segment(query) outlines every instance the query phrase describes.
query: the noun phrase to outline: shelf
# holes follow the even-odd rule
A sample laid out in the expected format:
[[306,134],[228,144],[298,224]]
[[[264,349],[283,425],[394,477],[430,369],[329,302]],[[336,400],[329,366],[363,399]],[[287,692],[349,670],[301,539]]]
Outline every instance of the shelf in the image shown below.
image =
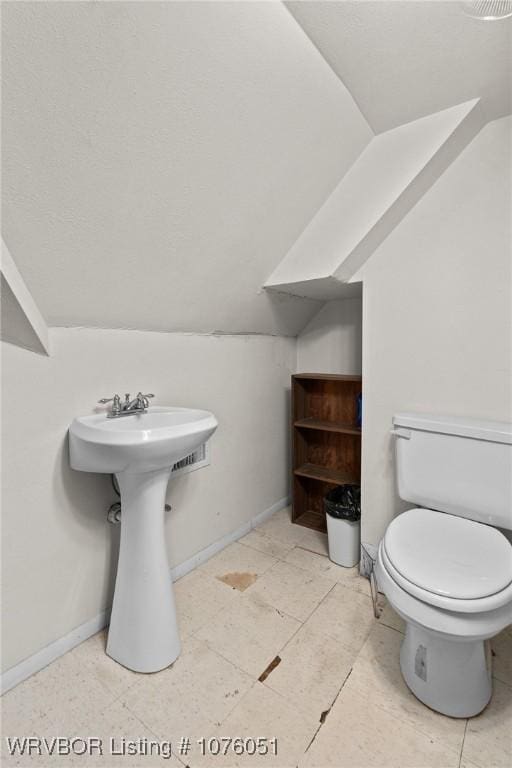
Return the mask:
[[293,446],[293,496],[292,519],[294,523],[319,531],[325,531],[326,527],[324,508],[324,498],[329,491],[344,484],[359,484],[361,472],[361,428],[357,426],[358,412],[358,400],[363,389],[360,375],[297,373],[292,378],[292,410],[291,426]]
[[362,382],[362,376],[360,375],[325,374],[309,373],[301,373],[292,375],[292,379],[304,380],[327,381],[334,381],[341,382],[345,381],[350,382]]
[[334,422],[309,417],[294,421],[295,427],[345,434],[360,436],[361,434],[361,429],[355,426],[341,422]]
[[307,510],[294,520],[294,523],[315,530],[325,533],[327,529],[326,522],[325,513],[312,510]]
[[305,463],[294,470],[294,474],[300,476],[337,485],[341,485],[347,483],[359,483],[359,479],[346,472],[309,463]]

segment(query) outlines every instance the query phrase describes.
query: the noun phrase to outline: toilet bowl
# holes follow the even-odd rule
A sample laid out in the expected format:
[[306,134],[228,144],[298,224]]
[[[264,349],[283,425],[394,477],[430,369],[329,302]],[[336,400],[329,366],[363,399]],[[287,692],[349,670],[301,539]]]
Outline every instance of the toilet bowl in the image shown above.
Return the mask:
[[[474,716],[485,707],[492,694],[490,657],[483,642],[498,633],[512,621],[512,547],[502,534],[489,526],[427,509],[412,509],[398,516],[388,528],[379,548],[376,570],[378,582],[395,611],[406,621],[406,636],[401,648],[400,663],[403,676],[409,687],[418,698],[433,709],[454,717]],[[463,557],[457,558],[457,550],[464,541]]]
[[482,711],[492,696],[492,661],[487,641],[512,622],[512,545],[494,525],[510,529],[512,522],[512,429],[507,425],[406,414],[394,418],[397,447],[398,484],[400,496],[421,505],[400,514],[390,523],[379,546],[376,567],[377,583],[393,608],[406,621],[406,630],[400,653],[400,666],[405,682],[418,699],[434,710],[453,717],[470,717]]

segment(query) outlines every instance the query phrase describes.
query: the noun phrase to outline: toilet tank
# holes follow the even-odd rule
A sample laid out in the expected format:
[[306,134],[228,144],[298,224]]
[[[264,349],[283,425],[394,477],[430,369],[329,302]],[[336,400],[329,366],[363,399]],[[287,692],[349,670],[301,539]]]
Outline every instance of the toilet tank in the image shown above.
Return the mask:
[[512,425],[507,423],[479,421],[458,417],[434,416],[412,413],[399,413],[393,419],[396,448],[398,492],[401,498],[422,507],[434,509],[506,529],[512,530]]

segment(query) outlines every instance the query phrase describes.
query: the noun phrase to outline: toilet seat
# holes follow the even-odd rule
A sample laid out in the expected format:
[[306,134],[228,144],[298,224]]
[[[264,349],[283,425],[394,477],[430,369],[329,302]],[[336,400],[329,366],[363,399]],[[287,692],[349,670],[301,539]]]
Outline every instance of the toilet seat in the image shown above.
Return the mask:
[[499,531],[483,524],[428,509],[416,508],[400,514],[388,527],[381,546],[382,563],[391,578],[409,594],[428,604],[457,613],[473,613],[490,611],[512,602],[512,546]]

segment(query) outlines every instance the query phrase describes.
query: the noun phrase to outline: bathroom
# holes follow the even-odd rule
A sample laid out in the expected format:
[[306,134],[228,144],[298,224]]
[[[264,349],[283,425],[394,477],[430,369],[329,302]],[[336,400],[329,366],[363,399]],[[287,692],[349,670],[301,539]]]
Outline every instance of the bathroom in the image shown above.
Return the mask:
[[[429,675],[452,641],[433,631],[403,608],[379,556],[379,545],[417,508],[430,514],[421,557],[440,578],[449,534],[433,538],[438,519],[456,521],[454,562],[473,552],[478,564],[461,586],[491,579],[495,594],[510,592],[512,367],[511,160],[512,132],[512,2],[308,1],[16,2],[2,1],[2,177],[1,346],[2,380],[2,699],[1,764],[125,766],[273,766],[279,768],[488,768],[512,764],[512,598],[499,607],[492,628],[456,643],[446,690],[434,680],[430,700],[407,681],[404,638],[422,629],[413,654],[421,686]],[[336,563],[325,529],[324,492],[340,485],[310,476],[321,456],[338,472],[350,445],[361,495],[356,564]],[[469,488],[468,513],[403,490],[398,461],[419,437],[440,439],[432,453],[446,460],[449,490]],[[347,383],[350,429],[302,422],[300,391],[333,392]],[[159,486],[127,485],[130,474],[109,463],[115,454],[141,461],[159,450],[161,463],[144,467]],[[170,427],[167,448],[152,436],[182,412],[184,428]],[[476,656],[454,673],[469,647]],[[497,500],[492,513],[477,492]],[[421,462],[420,479],[432,479]],[[361,427],[356,414],[362,392]]]

